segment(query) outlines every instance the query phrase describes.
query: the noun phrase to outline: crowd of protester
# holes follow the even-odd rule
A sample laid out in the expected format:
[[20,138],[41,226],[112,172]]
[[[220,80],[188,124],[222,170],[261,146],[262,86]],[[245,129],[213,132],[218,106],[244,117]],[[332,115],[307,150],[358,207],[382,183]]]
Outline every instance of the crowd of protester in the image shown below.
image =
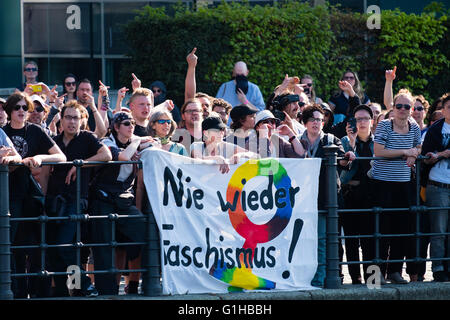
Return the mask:
[[[88,79],[79,79],[70,72],[63,77],[63,93],[37,80],[39,66],[33,61],[25,62],[24,73],[26,82],[5,100],[0,99],[0,164],[22,163],[22,166],[10,166],[9,192],[11,218],[35,217],[43,214],[53,217],[69,217],[79,211],[94,216],[113,213],[137,216],[132,219],[117,219],[114,239],[119,242],[144,242],[144,213],[149,205],[141,169],[132,164],[109,166],[84,166],[77,177],[76,167],[70,164],[42,166],[42,162],[63,162],[77,159],[100,162],[138,160],[141,151],[146,148],[156,148],[183,156],[211,160],[218,166],[218,174],[228,172],[231,165],[243,160],[271,157],[288,158],[324,158],[326,145],[335,145],[338,149],[338,196],[340,208],[363,209],[375,207],[392,208],[406,208],[415,203],[417,173],[415,169],[418,155],[426,156],[421,176],[421,205],[449,207],[450,177],[450,93],[444,94],[431,104],[420,94],[414,95],[405,88],[394,95],[392,88],[397,69],[387,70],[383,104],[372,102],[365,92],[355,70],[346,70],[337,84],[337,93],[325,101],[316,95],[313,77],[306,74],[299,77],[285,76],[265,102],[257,84],[248,81],[249,70],[242,60],[233,65],[232,79],[219,87],[215,97],[196,90],[195,72],[198,60],[195,47],[186,59],[185,100],[181,108],[174,104],[164,82],[155,81],[145,88],[134,73],[130,75],[131,87],[119,89],[116,107],[111,109],[107,86],[98,80],[98,98],[96,103],[93,92],[93,83]],[[118,294],[121,275],[96,274],[81,277],[81,289],[67,289],[66,276],[38,277],[13,277],[12,288],[15,298],[79,295]],[[416,242],[409,236],[380,238],[378,257],[389,261],[379,265],[381,272],[380,283],[409,283],[403,276],[403,263],[397,261],[416,257]],[[99,246],[80,249],[83,270],[140,269],[142,257],[141,246],[116,247],[114,266],[111,248]],[[450,237],[445,235],[420,237],[420,257],[426,258],[429,244],[434,281],[447,281],[450,274],[450,264],[440,259],[450,257]],[[411,211],[400,212],[394,210],[380,213],[379,230],[380,234],[410,234],[416,232],[416,217]],[[375,232],[376,221],[373,214],[355,213],[340,213],[339,222],[345,236],[369,235]],[[45,238],[48,244],[73,244],[77,236],[77,222],[70,220],[49,221]],[[367,237],[345,239],[346,261],[369,261],[375,259],[375,239]],[[39,249],[14,249],[10,266],[13,273],[40,272],[41,253]],[[47,249],[46,268],[49,272],[65,272],[68,266],[77,264],[76,250],[72,247],[61,246]],[[110,242],[113,236],[109,220],[96,219],[88,223],[82,222],[81,241],[88,243]],[[13,245],[40,244],[42,234],[37,223],[13,222],[11,226],[11,241]],[[443,209],[420,214],[420,232],[442,233],[450,231],[448,210]],[[326,256],[326,215],[318,215],[318,268],[311,285],[324,287]],[[353,284],[360,284],[368,280],[367,265],[353,264],[347,266]],[[424,280],[425,263],[408,262],[406,270],[411,282]],[[319,177],[318,209],[326,209],[326,173],[323,161]],[[138,294],[140,273],[127,273],[125,293]],[[81,203],[77,206],[76,189],[79,180]],[[357,157],[377,157],[371,161]],[[341,245],[340,254],[342,262],[344,249]]]

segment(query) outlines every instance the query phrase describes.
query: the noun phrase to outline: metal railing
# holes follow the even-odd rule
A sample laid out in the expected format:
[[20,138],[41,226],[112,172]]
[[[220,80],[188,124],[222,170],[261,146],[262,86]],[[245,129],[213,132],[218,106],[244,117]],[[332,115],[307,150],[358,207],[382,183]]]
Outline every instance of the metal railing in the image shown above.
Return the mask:
[[[156,296],[161,295],[161,272],[159,231],[150,206],[143,211],[146,222],[146,237],[144,242],[117,242],[115,238],[115,228],[117,219],[131,219],[143,217],[128,215],[119,215],[115,213],[101,216],[82,214],[80,203],[81,197],[81,191],[80,179],[76,179],[76,214],[63,217],[51,217],[44,214],[36,217],[16,218],[10,218],[9,207],[8,166],[0,165],[0,300],[12,299],[11,278],[28,277],[48,277],[62,275],[73,275],[68,272],[50,272],[46,270],[46,251],[51,248],[72,247],[76,250],[76,259],[78,267],[82,265],[81,256],[81,249],[87,247],[111,247],[112,253],[112,268],[108,270],[80,271],[82,275],[87,274],[109,274],[141,272],[143,283],[143,294],[147,296]],[[421,258],[417,247],[415,258],[396,261],[380,259],[380,240],[384,237],[415,237],[417,245],[421,237],[436,235],[436,233],[420,233],[419,213],[442,209],[441,207],[427,207],[419,204],[419,191],[416,192],[416,205],[409,208],[386,208],[376,207],[369,209],[339,209],[338,201],[337,178],[337,147],[333,145],[325,147],[325,161],[327,180],[327,197],[326,210],[319,210],[319,214],[326,214],[327,218],[326,235],[326,270],[325,289],[336,289],[341,286],[340,267],[345,264],[378,264],[388,262],[414,262],[440,260],[450,260],[450,258],[436,259],[427,259]],[[405,234],[397,235],[380,233],[380,214],[386,211],[410,211],[416,214],[416,231],[412,234]],[[375,259],[371,261],[340,261],[339,252],[340,240],[353,238],[375,238]],[[356,213],[375,214],[375,233],[371,235],[340,236],[339,223],[339,213]],[[40,226],[40,244],[29,245],[11,246],[10,237],[10,222],[38,222]],[[12,274],[10,265],[12,253],[16,249],[40,249],[40,271],[32,273],[20,273]],[[76,238],[74,243],[50,245],[46,243],[46,232],[47,224],[54,221],[69,221],[76,222],[77,226]],[[107,219],[111,221],[112,239],[106,243],[83,243],[81,237],[81,224],[98,219]],[[128,269],[120,270],[115,268],[115,248],[128,246],[139,245],[145,246],[142,255],[142,267],[138,269]],[[41,165],[72,165],[76,167],[77,177],[81,177],[81,168],[86,165],[106,165],[137,164],[141,165],[141,161],[90,162],[76,160],[72,162],[54,163],[45,163]],[[420,164],[424,157],[419,157],[416,163],[418,172],[416,184],[420,187]],[[381,158],[358,157],[356,161],[372,160]]]

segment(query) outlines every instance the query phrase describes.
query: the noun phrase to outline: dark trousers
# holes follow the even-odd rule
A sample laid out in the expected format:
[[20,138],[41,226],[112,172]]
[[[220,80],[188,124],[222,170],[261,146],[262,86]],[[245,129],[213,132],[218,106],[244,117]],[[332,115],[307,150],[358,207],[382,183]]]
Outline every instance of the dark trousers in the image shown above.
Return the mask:
[[[374,194],[375,198],[374,205],[384,208],[407,208],[411,205],[414,192],[414,185],[410,182],[394,182],[374,180],[375,191]],[[380,259],[396,260],[409,259],[415,257],[416,247],[414,237],[387,237],[380,240]],[[414,215],[408,211],[404,212],[393,212],[386,211],[380,214],[380,234],[394,234],[398,235],[412,233],[414,232]],[[381,272],[384,274],[397,272],[402,273],[403,262],[388,263],[380,265]],[[417,263],[411,262],[407,264],[407,270],[409,274],[417,274]]]
[[[92,221],[92,241],[95,243],[110,243],[113,239],[113,232],[115,241],[122,240],[128,242],[140,242],[144,241],[145,235],[145,221],[143,214],[134,206],[129,206],[126,208],[119,208],[114,203],[96,199],[92,205],[92,213],[94,216],[107,215],[114,213],[121,215],[135,215],[142,218],[121,218],[114,220],[115,226],[114,232],[112,226],[112,221],[108,219],[96,219]],[[114,247],[93,247],[94,264],[95,270],[109,270],[115,267],[115,261],[113,261],[113,253]],[[100,295],[118,295],[118,288],[116,278],[116,274],[111,273],[107,274],[95,274],[95,285]],[[121,248],[127,248],[127,253],[132,261],[139,255],[140,246],[132,246],[135,248],[125,247]]]
[[[77,249],[74,247],[57,247],[48,250],[48,270],[54,272],[66,272],[68,267],[72,265],[77,265],[83,271],[82,264],[86,263],[87,259],[86,250],[80,250],[80,262],[77,261]],[[77,222],[73,221],[63,220],[49,223],[48,234],[48,242],[51,244],[61,245],[62,244],[74,244],[76,240],[77,228]],[[68,199],[63,210],[58,213],[54,212],[50,209],[50,198],[46,205],[49,216],[59,216],[66,217],[76,214],[76,204],[75,200]],[[66,282],[68,280],[66,275],[54,276],[55,288],[53,296],[68,296],[68,290]],[[86,275],[81,275],[81,290],[87,289],[91,283],[90,278]],[[86,241],[86,226],[82,222],[80,226],[82,243]],[[82,211],[81,213],[85,213],[87,208],[87,200],[81,200],[80,206]]]
[[[27,298],[28,294],[31,297],[48,297],[50,294],[50,279],[36,276],[30,276],[28,277],[13,277],[11,287],[15,298]],[[41,253],[40,249],[13,249],[11,259],[11,269],[12,273],[38,273],[41,269]],[[40,228],[38,222],[11,222],[11,242],[13,246],[23,246],[36,245],[40,243]],[[42,208],[31,199],[10,199],[10,213],[12,218],[36,217],[42,214]]]
[[[353,213],[341,213],[340,218],[345,236],[372,235],[374,231],[374,221],[372,213]],[[372,202],[371,196],[372,194],[372,187],[368,182],[357,186],[343,185],[342,192],[345,209],[364,209],[371,208]],[[345,239],[345,248],[347,261],[360,261],[359,252],[359,246],[361,246],[363,261],[369,261],[375,258],[375,248],[373,238],[366,238],[357,238]],[[361,277],[360,272],[360,264],[350,264],[348,267],[351,278],[355,280]],[[364,275],[367,279],[366,271],[369,264],[363,264]]]

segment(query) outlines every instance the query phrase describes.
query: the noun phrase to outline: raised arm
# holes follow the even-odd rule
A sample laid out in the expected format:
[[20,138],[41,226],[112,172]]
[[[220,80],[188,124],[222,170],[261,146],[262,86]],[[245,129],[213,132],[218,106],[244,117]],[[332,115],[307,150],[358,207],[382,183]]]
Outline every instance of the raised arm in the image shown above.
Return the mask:
[[195,70],[197,63],[198,58],[195,54],[197,48],[194,48],[188,55],[186,58],[187,64],[188,62],[188,67],[185,80],[185,101],[191,98],[194,98],[196,93],[196,85]]
[[393,82],[396,77],[396,71],[397,67],[395,66],[393,70],[386,70],[385,75],[386,80],[385,84],[384,93],[384,104],[386,107],[388,111],[393,108]]

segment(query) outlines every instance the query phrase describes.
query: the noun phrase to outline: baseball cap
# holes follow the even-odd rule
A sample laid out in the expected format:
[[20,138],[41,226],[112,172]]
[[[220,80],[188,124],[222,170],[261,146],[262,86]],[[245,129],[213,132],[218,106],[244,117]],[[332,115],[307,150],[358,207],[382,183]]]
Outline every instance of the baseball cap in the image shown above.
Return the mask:
[[38,95],[33,95],[30,97],[33,102],[38,102],[42,107],[46,107],[47,105],[42,98]]
[[119,112],[115,114],[111,122],[111,128],[115,127],[114,126],[114,124],[120,123],[125,120],[131,120],[133,119],[130,113],[124,112]]
[[220,117],[212,116],[205,118],[202,122],[202,131],[212,129],[222,130],[227,128],[227,126],[225,125]]
[[321,103],[320,104],[321,108],[325,111],[325,110],[330,112],[333,113],[333,112],[330,107],[328,103],[324,102],[323,102]]
[[242,118],[245,116],[254,114],[258,112],[258,110],[252,107],[250,107],[247,105],[238,105],[233,108],[230,113],[230,116],[233,122],[237,122]]
[[362,104],[354,108],[353,112],[353,116],[354,116],[356,112],[360,110],[364,110],[368,112],[372,120],[373,118],[373,112],[371,108],[368,105]]

